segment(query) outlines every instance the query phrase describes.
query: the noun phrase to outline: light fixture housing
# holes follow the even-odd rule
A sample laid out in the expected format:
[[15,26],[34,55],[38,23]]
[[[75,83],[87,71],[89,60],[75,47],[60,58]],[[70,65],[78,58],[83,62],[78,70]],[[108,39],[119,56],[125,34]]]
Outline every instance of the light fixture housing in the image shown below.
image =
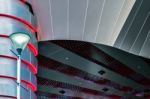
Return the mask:
[[101,70],[97,72],[101,75],[105,75],[103,74],[107,73],[103,70]]
[[63,94],[67,93],[63,90],[60,90],[59,93]]
[[21,32],[14,32],[16,33],[12,33],[9,37],[11,40],[13,44],[13,46],[17,51],[20,56],[23,49],[24,50],[30,40],[30,38],[31,38],[29,34]]
[[110,89],[106,88],[101,89],[105,92],[110,91],[108,90]]

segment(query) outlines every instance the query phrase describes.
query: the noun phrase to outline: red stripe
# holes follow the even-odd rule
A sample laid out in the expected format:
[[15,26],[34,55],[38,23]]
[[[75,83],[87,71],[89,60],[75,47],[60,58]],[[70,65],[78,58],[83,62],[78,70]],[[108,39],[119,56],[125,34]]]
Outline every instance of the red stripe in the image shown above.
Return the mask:
[[26,3],[28,1],[26,0],[19,0],[23,3]]
[[114,99],[121,99],[121,96],[111,95],[110,94],[109,98]]
[[[6,98],[17,99],[16,97],[12,96],[0,95],[0,99],[2,97]],[[22,99],[22,98],[21,97],[21,99]]]
[[[33,84],[27,81],[23,80],[21,80],[21,83],[23,83],[27,85],[34,93],[37,89],[36,85]],[[13,77],[0,75],[0,78],[5,78],[15,80],[17,80],[17,78]]]
[[[22,60],[23,63],[27,65],[30,70],[35,74],[37,74],[37,68],[30,63],[24,60]],[[12,59],[17,60],[17,59],[18,58],[9,56],[1,55],[0,56],[1,57]]]
[[27,46],[34,55],[35,56],[39,55],[38,54],[38,52],[36,48],[32,43],[28,43],[28,45]]
[[34,33],[38,31],[31,25],[32,24],[23,19],[19,18],[15,16],[4,14],[0,14],[1,17],[5,17],[13,19],[18,21],[25,25],[26,27]]
[[4,35],[0,34],[0,37],[6,38],[10,38],[9,37],[8,35]]
[[[36,48],[32,43],[28,43],[28,45],[27,46],[34,55],[35,56],[39,55],[38,54],[38,52]],[[0,33],[0,37],[9,38],[9,36],[5,35],[1,35]]]

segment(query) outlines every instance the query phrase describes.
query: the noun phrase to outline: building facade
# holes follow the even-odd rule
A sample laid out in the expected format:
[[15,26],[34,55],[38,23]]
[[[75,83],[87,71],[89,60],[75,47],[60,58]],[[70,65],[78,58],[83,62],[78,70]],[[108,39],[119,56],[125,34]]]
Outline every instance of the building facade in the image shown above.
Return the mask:
[[32,9],[29,2],[28,3],[23,0],[0,0],[0,99],[9,99],[16,98],[17,94],[16,92],[17,85],[16,81],[17,73],[17,56],[12,52],[16,52],[14,48],[13,49],[12,44],[9,38],[9,35],[16,32],[23,32],[29,34],[31,37],[31,39],[27,47],[23,52],[22,54],[21,69],[21,98],[24,99],[36,99],[36,96],[34,92],[37,90],[37,83],[36,76],[35,76],[37,72],[37,58],[36,60],[37,52],[37,46],[36,31],[35,26],[36,28],[36,22],[35,17],[32,11]]

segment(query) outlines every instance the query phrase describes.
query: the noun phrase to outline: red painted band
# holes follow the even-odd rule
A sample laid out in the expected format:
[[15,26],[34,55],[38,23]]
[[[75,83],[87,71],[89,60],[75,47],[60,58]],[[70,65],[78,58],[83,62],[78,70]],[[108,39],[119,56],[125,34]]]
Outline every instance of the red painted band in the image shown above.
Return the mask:
[[28,45],[27,46],[34,55],[35,56],[39,55],[38,54],[38,52],[36,48],[32,43],[28,43]]
[[[6,98],[17,99],[16,97],[12,96],[0,95],[0,99],[1,97]],[[21,97],[21,99],[22,99],[22,98]]]
[[[27,81],[23,80],[21,80],[21,83],[23,83],[27,85],[27,87],[29,87],[34,93],[37,89],[37,87],[33,84]],[[15,80],[17,80],[17,78],[13,77],[0,75],[0,78],[5,78]]]
[[0,14],[0,17],[5,17],[13,19],[18,21],[25,25],[29,30],[31,30],[32,33],[38,32],[37,31],[30,23],[23,19],[19,18],[15,16],[4,14]]
[[[35,56],[39,55],[38,54],[38,52],[36,48],[32,43],[28,43],[28,45],[27,46],[34,55]],[[9,38],[9,36],[5,35],[1,35],[0,33],[0,37]]]
[[19,0],[23,3],[26,3],[28,1],[26,0]]
[[[32,74],[37,74],[37,68],[30,63],[24,60],[22,60],[23,63],[27,65],[29,69],[34,73]],[[15,60],[17,60],[17,58],[15,57],[7,56],[3,55],[0,55],[0,57],[7,58]]]

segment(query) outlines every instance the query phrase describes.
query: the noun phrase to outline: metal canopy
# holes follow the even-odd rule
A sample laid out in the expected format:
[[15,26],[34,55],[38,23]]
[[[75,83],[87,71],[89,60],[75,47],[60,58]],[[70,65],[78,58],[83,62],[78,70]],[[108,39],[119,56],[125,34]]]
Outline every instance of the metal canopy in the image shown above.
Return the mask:
[[[147,75],[150,71],[149,62],[150,60],[137,56],[128,53],[115,48],[103,45],[77,41],[64,41],[44,41],[39,43],[39,62],[40,68],[39,66],[38,81],[38,86],[40,87],[39,92],[40,96],[44,95],[44,93],[50,97],[55,94],[57,98],[61,95],[61,97],[75,97],[75,95],[62,94],[55,91],[61,89],[65,90],[69,90],[75,93],[79,92],[93,96],[98,97],[106,97],[112,99],[119,99],[122,97],[129,97],[135,99],[139,99],[143,98],[148,93],[145,91],[150,89],[150,84],[149,86],[150,80]],[[42,89],[45,87],[52,87],[50,92],[49,90],[45,91]],[[82,95],[78,95],[79,98],[84,99]],[[136,95],[140,94],[141,96]]]

